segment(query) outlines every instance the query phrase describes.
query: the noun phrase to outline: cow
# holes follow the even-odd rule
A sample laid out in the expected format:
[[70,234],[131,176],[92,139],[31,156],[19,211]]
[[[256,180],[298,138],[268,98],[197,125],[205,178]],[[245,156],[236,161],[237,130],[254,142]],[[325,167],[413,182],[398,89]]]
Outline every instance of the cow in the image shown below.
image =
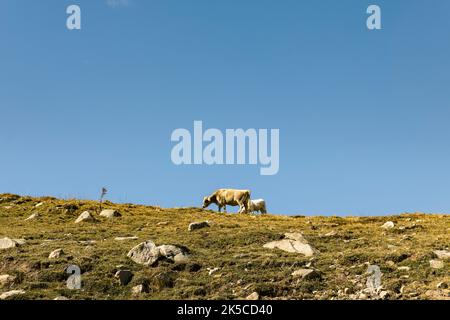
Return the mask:
[[266,203],[264,199],[258,199],[254,200],[249,200],[248,209],[249,213],[258,212],[259,212],[262,214],[266,214],[267,212],[266,207]]
[[218,206],[218,210],[220,213],[223,206],[224,212],[227,213],[226,207],[227,205],[234,206],[240,206],[239,213],[248,213],[248,206],[251,194],[250,190],[223,189],[218,189],[211,195],[207,197],[204,197],[203,202],[203,209],[207,208],[210,204],[214,203]]

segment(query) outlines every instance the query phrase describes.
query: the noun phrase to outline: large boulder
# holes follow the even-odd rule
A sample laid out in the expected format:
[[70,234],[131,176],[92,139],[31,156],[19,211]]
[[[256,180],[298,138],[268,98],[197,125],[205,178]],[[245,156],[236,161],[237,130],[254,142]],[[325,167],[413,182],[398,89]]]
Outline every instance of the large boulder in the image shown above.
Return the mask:
[[101,211],[100,216],[107,218],[112,218],[121,217],[121,215],[119,211],[111,209],[106,209]]
[[151,241],[147,241],[139,244],[130,250],[127,256],[136,263],[141,264],[147,266],[153,266],[160,260],[166,260],[172,262],[178,263],[185,262],[189,260],[188,249],[172,245],[165,245],[157,246]]
[[274,249],[276,248],[287,252],[294,253],[302,254],[307,257],[310,257],[314,255],[319,253],[318,250],[311,246],[301,233],[285,233],[285,239],[280,240],[276,241],[270,242],[264,245],[264,248]]
[[76,220],[75,223],[88,222],[94,222],[95,220],[92,216],[88,211],[84,211]]

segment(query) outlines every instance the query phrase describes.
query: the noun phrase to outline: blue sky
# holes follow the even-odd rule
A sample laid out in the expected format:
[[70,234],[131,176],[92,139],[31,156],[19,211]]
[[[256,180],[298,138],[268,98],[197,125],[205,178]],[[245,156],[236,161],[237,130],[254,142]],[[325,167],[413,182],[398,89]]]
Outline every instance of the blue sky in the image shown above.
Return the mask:
[[[220,187],[250,188],[254,198],[266,198],[269,211],[276,213],[316,215],[380,215],[407,212],[450,212],[450,1],[360,1],[236,0],[154,1],[134,0],[109,2],[105,0],[40,1],[0,0],[0,192],[97,199],[103,185],[109,189],[108,199],[119,202],[132,202],[165,206],[200,206],[203,196]],[[202,120],[206,128],[280,128],[280,172],[274,176],[259,176],[259,166],[175,166],[171,161],[171,132],[178,127],[192,129],[194,120]],[[66,27],[66,6],[78,4],[82,11],[82,31],[69,31]],[[382,30],[370,31],[366,28],[366,7],[377,3],[382,9]]]

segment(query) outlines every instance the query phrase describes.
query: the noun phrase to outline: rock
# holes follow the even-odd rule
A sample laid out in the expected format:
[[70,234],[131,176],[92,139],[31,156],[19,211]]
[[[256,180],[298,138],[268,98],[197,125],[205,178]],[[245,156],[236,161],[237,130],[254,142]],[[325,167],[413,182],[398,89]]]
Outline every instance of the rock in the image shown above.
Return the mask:
[[139,238],[135,236],[133,237],[118,237],[114,238],[114,240],[119,241],[135,240],[139,239]]
[[84,211],[76,220],[75,223],[88,222],[94,222],[95,220],[88,211]]
[[320,279],[321,277],[320,273],[312,269],[301,269],[294,271],[291,275],[295,278],[300,278],[308,280],[311,279]]
[[148,285],[142,284],[141,284],[132,288],[132,293],[135,295],[137,295],[145,293],[149,293],[150,290],[149,289]]
[[0,300],[5,300],[9,298],[14,296],[21,295],[25,294],[26,292],[22,290],[13,290],[4,293],[0,295]]
[[410,271],[410,267],[406,266],[401,266],[403,267],[398,267],[397,270],[399,271],[403,271],[407,272]]
[[66,297],[62,296],[59,296],[55,298],[52,300],[59,301],[57,300],[61,301],[65,301],[70,300]]
[[136,240],[139,238],[136,236],[132,236],[130,237],[117,237],[113,240],[120,241]]
[[25,221],[34,220],[38,218],[39,218],[39,214],[38,213],[35,213],[31,214],[27,219],[26,217]]
[[42,206],[43,205],[45,204],[42,202],[39,203],[34,206],[37,208]]
[[442,260],[430,260],[429,263],[431,268],[436,269],[440,269],[444,268],[444,264]]
[[194,222],[189,225],[188,230],[189,231],[193,231],[199,229],[205,228],[206,227],[210,227],[209,223],[206,221],[202,222]]
[[281,240],[269,242],[262,247],[272,249],[277,248],[286,252],[302,254],[307,257],[310,257],[318,253],[319,253],[316,249],[309,244],[302,234],[298,233],[286,233],[285,236],[286,238]]
[[50,253],[48,258],[51,259],[57,259],[64,255],[64,253],[63,249],[60,248],[55,250]]
[[208,272],[208,273],[210,276],[221,269],[217,268],[207,268]]
[[23,239],[11,239],[6,237],[1,239],[0,240],[0,249],[7,249],[14,248],[21,245],[23,245],[27,242]]
[[380,299],[384,300],[388,298],[389,298],[390,294],[388,291],[381,291],[379,295]]
[[394,222],[390,221],[389,221],[385,223],[380,227],[386,229],[390,229],[394,228]]
[[119,279],[121,285],[126,286],[131,281],[133,277],[133,273],[129,270],[120,270],[116,272],[115,277]]
[[445,282],[440,282],[437,284],[437,288],[440,289],[446,289],[448,288],[448,284]]
[[177,263],[185,262],[189,260],[188,249],[179,247],[172,245],[165,245],[157,246],[151,241],[147,241],[139,244],[130,250],[127,256],[136,263],[141,264],[147,266],[152,266],[156,264],[159,260],[166,260]]
[[0,287],[4,287],[13,284],[17,277],[9,275],[5,274],[6,275],[0,275]]
[[437,258],[442,260],[446,260],[450,259],[450,251],[446,250],[436,250],[432,252],[436,255]]
[[253,292],[253,293],[246,297],[246,300],[259,300],[259,294],[257,292]]
[[119,211],[111,209],[106,209],[101,211],[100,216],[108,218],[112,218],[121,217],[121,215]]

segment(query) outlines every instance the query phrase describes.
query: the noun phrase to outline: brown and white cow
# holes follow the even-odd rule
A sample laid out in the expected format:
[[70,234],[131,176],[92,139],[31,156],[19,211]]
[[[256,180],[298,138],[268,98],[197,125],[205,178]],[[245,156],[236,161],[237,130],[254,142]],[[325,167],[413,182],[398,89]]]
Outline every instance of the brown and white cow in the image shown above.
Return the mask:
[[240,206],[239,213],[248,213],[248,205],[250,198],[251,193],[250,190],[223,189],[218,189],[211,195],[207,197],[204,197],[203,202],[203,208],[207,208],[210,204],[214,203],[218,206],[218,210],[220,213],[223,206],[225,213],[227,205],[234,206]]

